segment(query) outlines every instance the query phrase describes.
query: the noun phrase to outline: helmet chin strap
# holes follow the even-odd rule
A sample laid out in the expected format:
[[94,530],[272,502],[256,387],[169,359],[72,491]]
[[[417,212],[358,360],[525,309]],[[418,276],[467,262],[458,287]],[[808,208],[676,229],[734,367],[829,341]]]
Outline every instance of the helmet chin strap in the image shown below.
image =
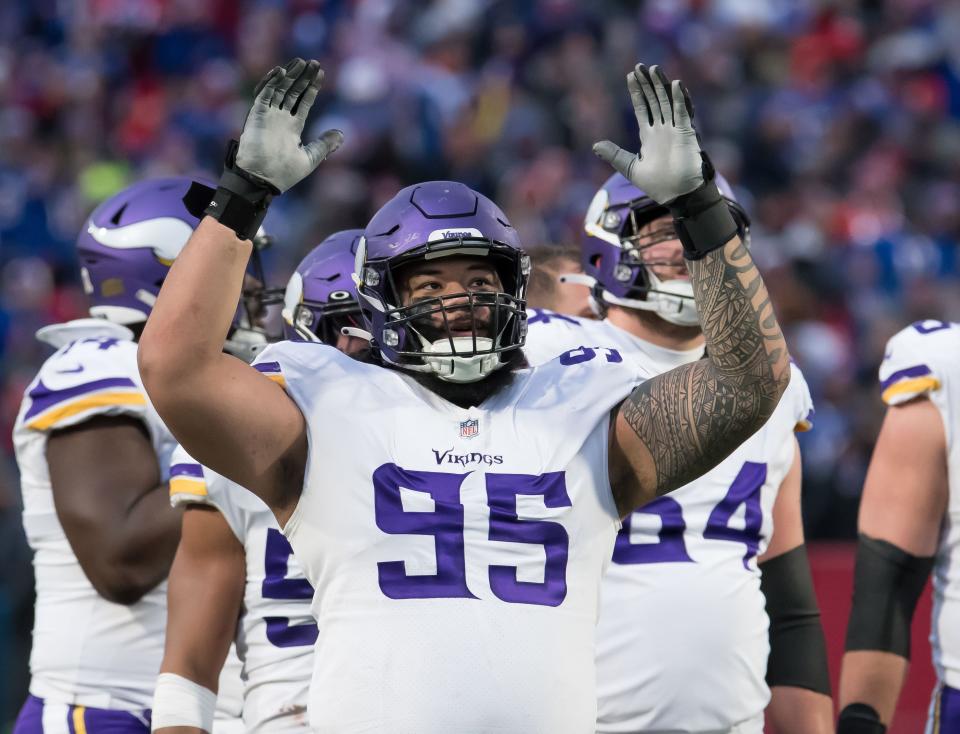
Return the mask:
[[233,329],[224,343],[223,351],[250,364],[256,357],[268,344],[267,336],[262,330],[239,326]]
[[[414,330],[421,342],[423,349],[423,365],[392,362],[382,355],[383,359],[405,370],[436,374],[439,379],[454,383],[467,383],[479,381],[501,367],[503,363],[496,353],[467,356],[449,356],[451,339],[444,338],[431,342]],[[349,326],[341,328],[341,334],[362,339],[371,342],[374,336],[367,330]],[[452,337],[454,351],[473,351],[474,339],[470,337]],[[486,337],[476,337],[477,349],[488,349],[493,347],[493,340]],[[443,355],[432,355],[431,352],[441,352]]]
[[[650,287],[647,292],[647,299],[643,300],[618,297],[602,288],[602,299],[606,303],[623,307],[654,312],[666,321],[679,326],[699,326],[699,321],[691,281],[678,279],[661,281],[649,270]],[[564,283],[573,283],[588,286],[593,291],[596,281],[592,276],[578,273],[560,275],[560,281]],[[589,303],[592,309],[599,315],[601,310],[592,295]]]
[[345,326],[341,328],[340,333],[343,335],[360,339],[369,342],[373,341],[373,334],[366,330],[357,327]]
[[570,283],[587,286],[587,287],[592,289],[596,284],[596,280],[591,276],[581,273],[569,273],[565,274],[561,274],[558,279],[561,284]]
[[699,321],[694,301],[683,296],[653,292],[648,292],[648,300],[643,300],[620,298],[604,290],[602,298],[605,303],[611,304],[633,309],[655,312],[659,317],[668,322],[680,326],[699,326]]
[[[462,348],[466,351],[472,351],[476,342],[476,349],[493,349],[493,339],[485,337],[454,337],[450,339],[444,338],[431,343],[421,337],[424,350],[423,362],[442,380],[455,383],[469,383],[481,380],[503,365],[497,353],[480,354],[468,356],[449,356],[451,340],[455,353]],[[446,356],[431,356],[430,352],[443,352]]]
[[571,283],[585,286],[589,289],[588,300],[588,304],[595,317],[601,320],[604,316],[604,308],[595,298],[595,294],[597,282],[596,279],[583,273],[569,273],[565,274],[561,274],[558,279],[560,283]]

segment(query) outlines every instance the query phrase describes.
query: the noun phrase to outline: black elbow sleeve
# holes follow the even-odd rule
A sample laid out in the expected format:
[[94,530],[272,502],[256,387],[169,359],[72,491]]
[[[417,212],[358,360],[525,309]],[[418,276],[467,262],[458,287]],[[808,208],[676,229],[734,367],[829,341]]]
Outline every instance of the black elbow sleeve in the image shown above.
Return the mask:
[[794,686],[830,695],[830,687],[825,639],[820,620],[820,614],[813,586],[805,546],[802,545],[761,564],[761,589],[766,598],[766,608],[770,623],[770,652],[766,679],[769,686]]
[[934,562],[934,557],[918,557],[908,553],[890,543],[860,534],[858,541],[852,607],[848,624],[845,649],[849,651],[866,650],[890,652],[910,659],[910,631],[913,614]]

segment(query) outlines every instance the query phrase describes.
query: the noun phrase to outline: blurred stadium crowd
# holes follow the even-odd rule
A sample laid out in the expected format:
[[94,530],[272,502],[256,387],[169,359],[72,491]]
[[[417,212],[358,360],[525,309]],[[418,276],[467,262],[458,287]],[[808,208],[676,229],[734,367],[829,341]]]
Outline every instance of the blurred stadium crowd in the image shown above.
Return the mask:
[[[636,149],[622,77],[637,59],[660,64],[695,91],[705,145],[753,218],[752,240],[796,358],[806,373],[817,405],[816,429],[803,437],[806,521],[812,537],[853,537],[857,498],[882,411],[875,376],[885,340],[903,325],[922,317],[960,320],[960,261],[960,45],[960,3],[947,0],[654,0],[631,2],[554,0],[414,2],[403,0],[5,0],[0,6],[0,556],[0,586],[32,589],[19,522],[19,495],[9,436],[23,389],[47,351],[32,336],[41,325],[78,316],[84,307],[71,245],[86,215],[98,202],[138,177],[177,173],[217,173],[225,140],[238,132],[255,81],[277,62],[295,55],[320,59],[328,74],[312,129],[339,127],[348,142],[309,182],[275,202],[266,225],[277,240],[268,264],[274,285],[280,285],[301,255],[332,230],[358,226],[402,185],[429,178],[459,179],[499,201],[528,245],[575,245],[587,203],[610,170],[590,154],[591,142],[607,137]],[[29,633],[0,638],[0,680],[14,644],[29,644]],[[0,598],[0,630],[14,602]]]
[[[138,177],[176,173],[217,173],[225,140],[237,134],[255,81],[274,64],[295,55],[320,59],[328,74],[311,128],[339,127],[348,142],[315,177],[275,203],[266,224],[277,240],[268,264],[274,285],[280,285],[300,255],[334,229],[358,226],[402,185],[429,178],[459,179],[491,196],[505,209],[527,245],[576,244],[587,203],[610,171],[589,152],[592,141],[608,137],[633,150],[637,146],[622,77],[637,59],[660,64],[694,90],[706,146],[753,218],[752,241],[798,362],[806,373],[817,405],[816,429],[803,437],[806,521],[812,537],[853,537],[857,497],[882,412],[875,377],[885,340],[903,325],[922,317],[960,320],[960,45],[960,3],[947,0],[654,0],[631,2],[554,0],[414,2],[403,0],[7,0],[0,5],[0,497],[7,529],[19,525],[18,490],[9,434],[23,390],[47,351],[32,336],[38,326],[80,315],[84,308],[71,246],[92,206]],[[0,558],[22,552],[18,533],[0,532]]]

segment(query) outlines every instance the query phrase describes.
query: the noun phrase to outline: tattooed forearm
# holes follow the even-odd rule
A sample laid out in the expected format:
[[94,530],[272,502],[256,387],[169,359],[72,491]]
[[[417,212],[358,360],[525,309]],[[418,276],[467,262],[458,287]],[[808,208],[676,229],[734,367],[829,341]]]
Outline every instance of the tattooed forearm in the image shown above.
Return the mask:
[[621,406],[620,417],[644,445],[653,461],[652,486],[644,486],[644,494],[662,494],[689,482],[711,469],[761,426],[772,413],[789,380],[789,356],[763,281],[746,247],[737,239],[700,260],[689,263],[702,328],[707,342],[707,358],[660,375],[639,386]]

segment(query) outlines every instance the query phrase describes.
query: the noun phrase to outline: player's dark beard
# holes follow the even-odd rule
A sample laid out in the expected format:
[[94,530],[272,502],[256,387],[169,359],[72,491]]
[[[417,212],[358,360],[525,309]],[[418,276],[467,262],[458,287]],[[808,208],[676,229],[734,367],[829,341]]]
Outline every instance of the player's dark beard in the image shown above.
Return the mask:
[[675,324],[663,318],[657,313],[637,310],[639,320],[644,321],[648,321],[654,329],[667,336],[674,338],[685,340],[690,340],[702,334],[702,328],[698,325],[688,326]]
[[[480,405],[485,400],[509,386],[515,376],[515,370],[528,366],[525,358],[520,348],[501,354],[502,366],[483,379],[469,383],[455,383],[443,380],[437,374],[402,370],[420,384],[445,400],[463,408]],[[466,331],[473,329],[478,336],[493,337],[491,319],[471,321],[466,310],[450,309],[448,313],[448,323],[451,330]],[[423,338],[432,343],[448,337],[447,328],[435,326],[430,316],[413,321],[412,325]]]
[[691,340],[702,334],[702,330],[699,325],[687,326],[674,324],[664,319],[656,312],[648,311],[626,307],[619,307],[637,321],[645,324],[653,330],[668,337],[685,340]]
[[414,372],[392,367],[410,376],[420,384],[445,400],[462,408],[477,406],[486,400],[509,386],[515,378],[517,370],[529,366],[520,348],[501,353],[503,366],[481,380],[470,383],[454,383],[443,380],[433,373]]

